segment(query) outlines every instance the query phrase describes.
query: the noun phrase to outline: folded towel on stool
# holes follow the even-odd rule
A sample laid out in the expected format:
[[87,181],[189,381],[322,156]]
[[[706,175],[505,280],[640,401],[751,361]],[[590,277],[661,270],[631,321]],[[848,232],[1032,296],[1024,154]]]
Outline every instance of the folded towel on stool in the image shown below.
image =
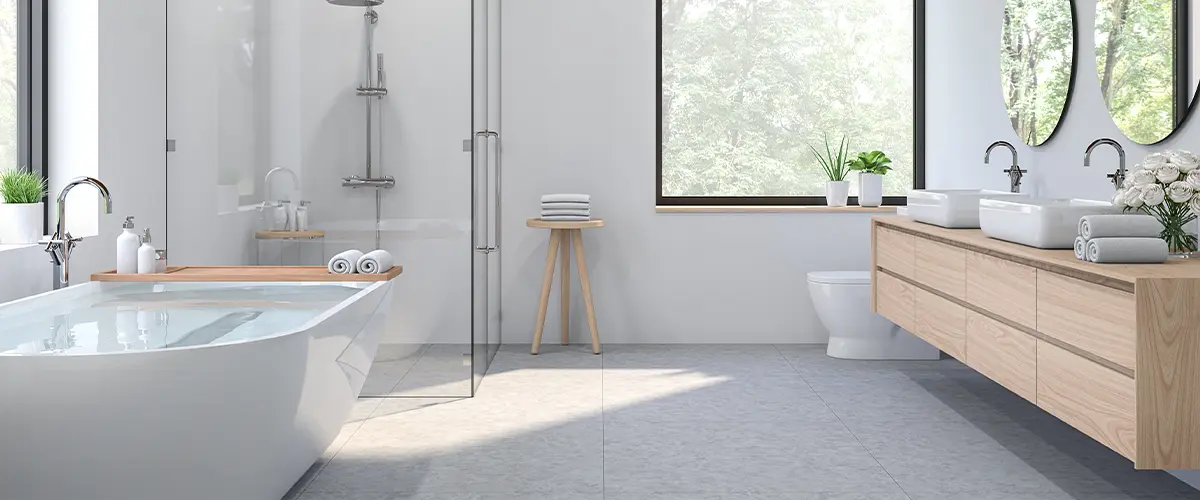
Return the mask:
[[590,209],[590,202],[543,202],[541,205],[543,210],[550,209]]
[[553,216],[544,216],[539,219],[546,221],[579,221],[584,222],[592,220],[587,216],[556,215],[555,215]]
[[1088,240],[1100,238],[1158,238],[1164,227],[1153,217],[1146,215],[1137,215],[1133,214],[1125,215],[1107,214],[1105,215],[1089,215],[1081,218],[1079,224],[1079,235]]
[[1075,255],[1078,260],[1084,261],[1088,261],[1087,250],[1088,244],[1088,240],[1080,236],[1076,238],[1074,245],[1074,249]]
[[393,267],[394,261],[393,256],[388,252],[384,250],[376,250],[363,255],[359,258],[356,265],[358,273],[363,274],[376,274],[383,273],[389,270]]
[[327,267],[330,274],[352,274],[356,273],[358,260],[364,255],[361,251],[355,250],[347,250],[336,255],[330,260]]
[[1088,260],[1095,263],[1162,263],[1167,260],[1169,252],[1166,241],[1156,238],[1099,238],[1089,240],[1087,252]]
[[590,195],[584,194],[551,194],[542,196],[541,203],[558,202],[590,203]]
[[575,216],[590,217],[590,210],[580,210],[576,209],[568,210],[552,210],[544,209],[540,212],[543,217],[548,216]]

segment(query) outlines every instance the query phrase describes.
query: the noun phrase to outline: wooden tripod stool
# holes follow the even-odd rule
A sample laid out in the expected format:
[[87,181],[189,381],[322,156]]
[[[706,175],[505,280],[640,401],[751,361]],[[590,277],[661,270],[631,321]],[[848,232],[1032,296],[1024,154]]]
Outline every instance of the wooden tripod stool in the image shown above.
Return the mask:
[[601,354],[599,336],[582,237],[582,228],[600,228],[604,226],[603,220],[578,221],[545,221],[538,219],[527,219],[527,227],[551,229],[534,338],[530,352],[536,356],[539,351],[547,313],[557,257],[561,257],[560,284],[562,345],[567,345],[569,340],[570,292],[570,262],[571,246],[574,247],[576,263],[583,293],[594,353]]

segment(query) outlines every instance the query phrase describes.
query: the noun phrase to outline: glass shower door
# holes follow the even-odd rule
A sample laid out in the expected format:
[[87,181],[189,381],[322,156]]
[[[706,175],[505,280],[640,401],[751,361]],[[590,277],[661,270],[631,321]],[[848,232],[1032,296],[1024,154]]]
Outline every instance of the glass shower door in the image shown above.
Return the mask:
[[473,0],[473,22],[473,192],[473,219],[472,304],[474,389],[477,390],[500,344],[500,203],[499,64],[499,0]]

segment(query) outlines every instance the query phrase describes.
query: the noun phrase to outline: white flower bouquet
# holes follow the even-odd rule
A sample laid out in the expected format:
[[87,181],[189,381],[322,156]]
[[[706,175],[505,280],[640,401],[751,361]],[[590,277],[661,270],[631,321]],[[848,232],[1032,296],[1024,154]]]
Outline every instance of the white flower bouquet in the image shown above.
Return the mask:
[[1200,157],[1186,151],[1169,151],[1149,155],[1126,179],[1114,198],[1113,203],[1127,212],[1136,211],[1155,217],[1164,227],[1161,238],[1165,240],[1173,254],[1189,254],[1197,251],[1197,236],[1186,231],[1186,225],[1196,220],[1200,209]]

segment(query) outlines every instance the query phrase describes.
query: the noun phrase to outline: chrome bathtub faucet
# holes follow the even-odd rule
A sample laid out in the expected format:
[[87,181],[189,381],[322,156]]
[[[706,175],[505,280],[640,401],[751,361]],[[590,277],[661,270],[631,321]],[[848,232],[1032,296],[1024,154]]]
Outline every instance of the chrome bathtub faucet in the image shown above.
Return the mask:
[[1010,191],[1013,193],[1020,193],[1020,187],[1024,174],[1028,173],[1028,170],[1024,170],[1019,167],[1017,150],[1012,144],[1005,141],[996,141],[987,148],[984,159],[984,164],[990,164],[990,158],[992,151],[996,148],[1001,146],[1005,147],[1011,152],[1012,158],[1012,163],[1010,168],[1002,171],[1010,177]]
[[106,214],[112,214],[112,200],[108,188],[99,180],[89,177],[79,177],[70,181],[61,191],[57,199],[58,215],[58,222],[56,226],[56,231],[49,239],[38,242],[46,245],[45,251],[51,254],[51,261],[54,266],[54,274],[53,289],[57,290],[69,286],[69,260],[75,246],[82,238],[72,237],[66,229],[66,197],[73,188],[80,185],[89,185],[95,188],[100,194]]

